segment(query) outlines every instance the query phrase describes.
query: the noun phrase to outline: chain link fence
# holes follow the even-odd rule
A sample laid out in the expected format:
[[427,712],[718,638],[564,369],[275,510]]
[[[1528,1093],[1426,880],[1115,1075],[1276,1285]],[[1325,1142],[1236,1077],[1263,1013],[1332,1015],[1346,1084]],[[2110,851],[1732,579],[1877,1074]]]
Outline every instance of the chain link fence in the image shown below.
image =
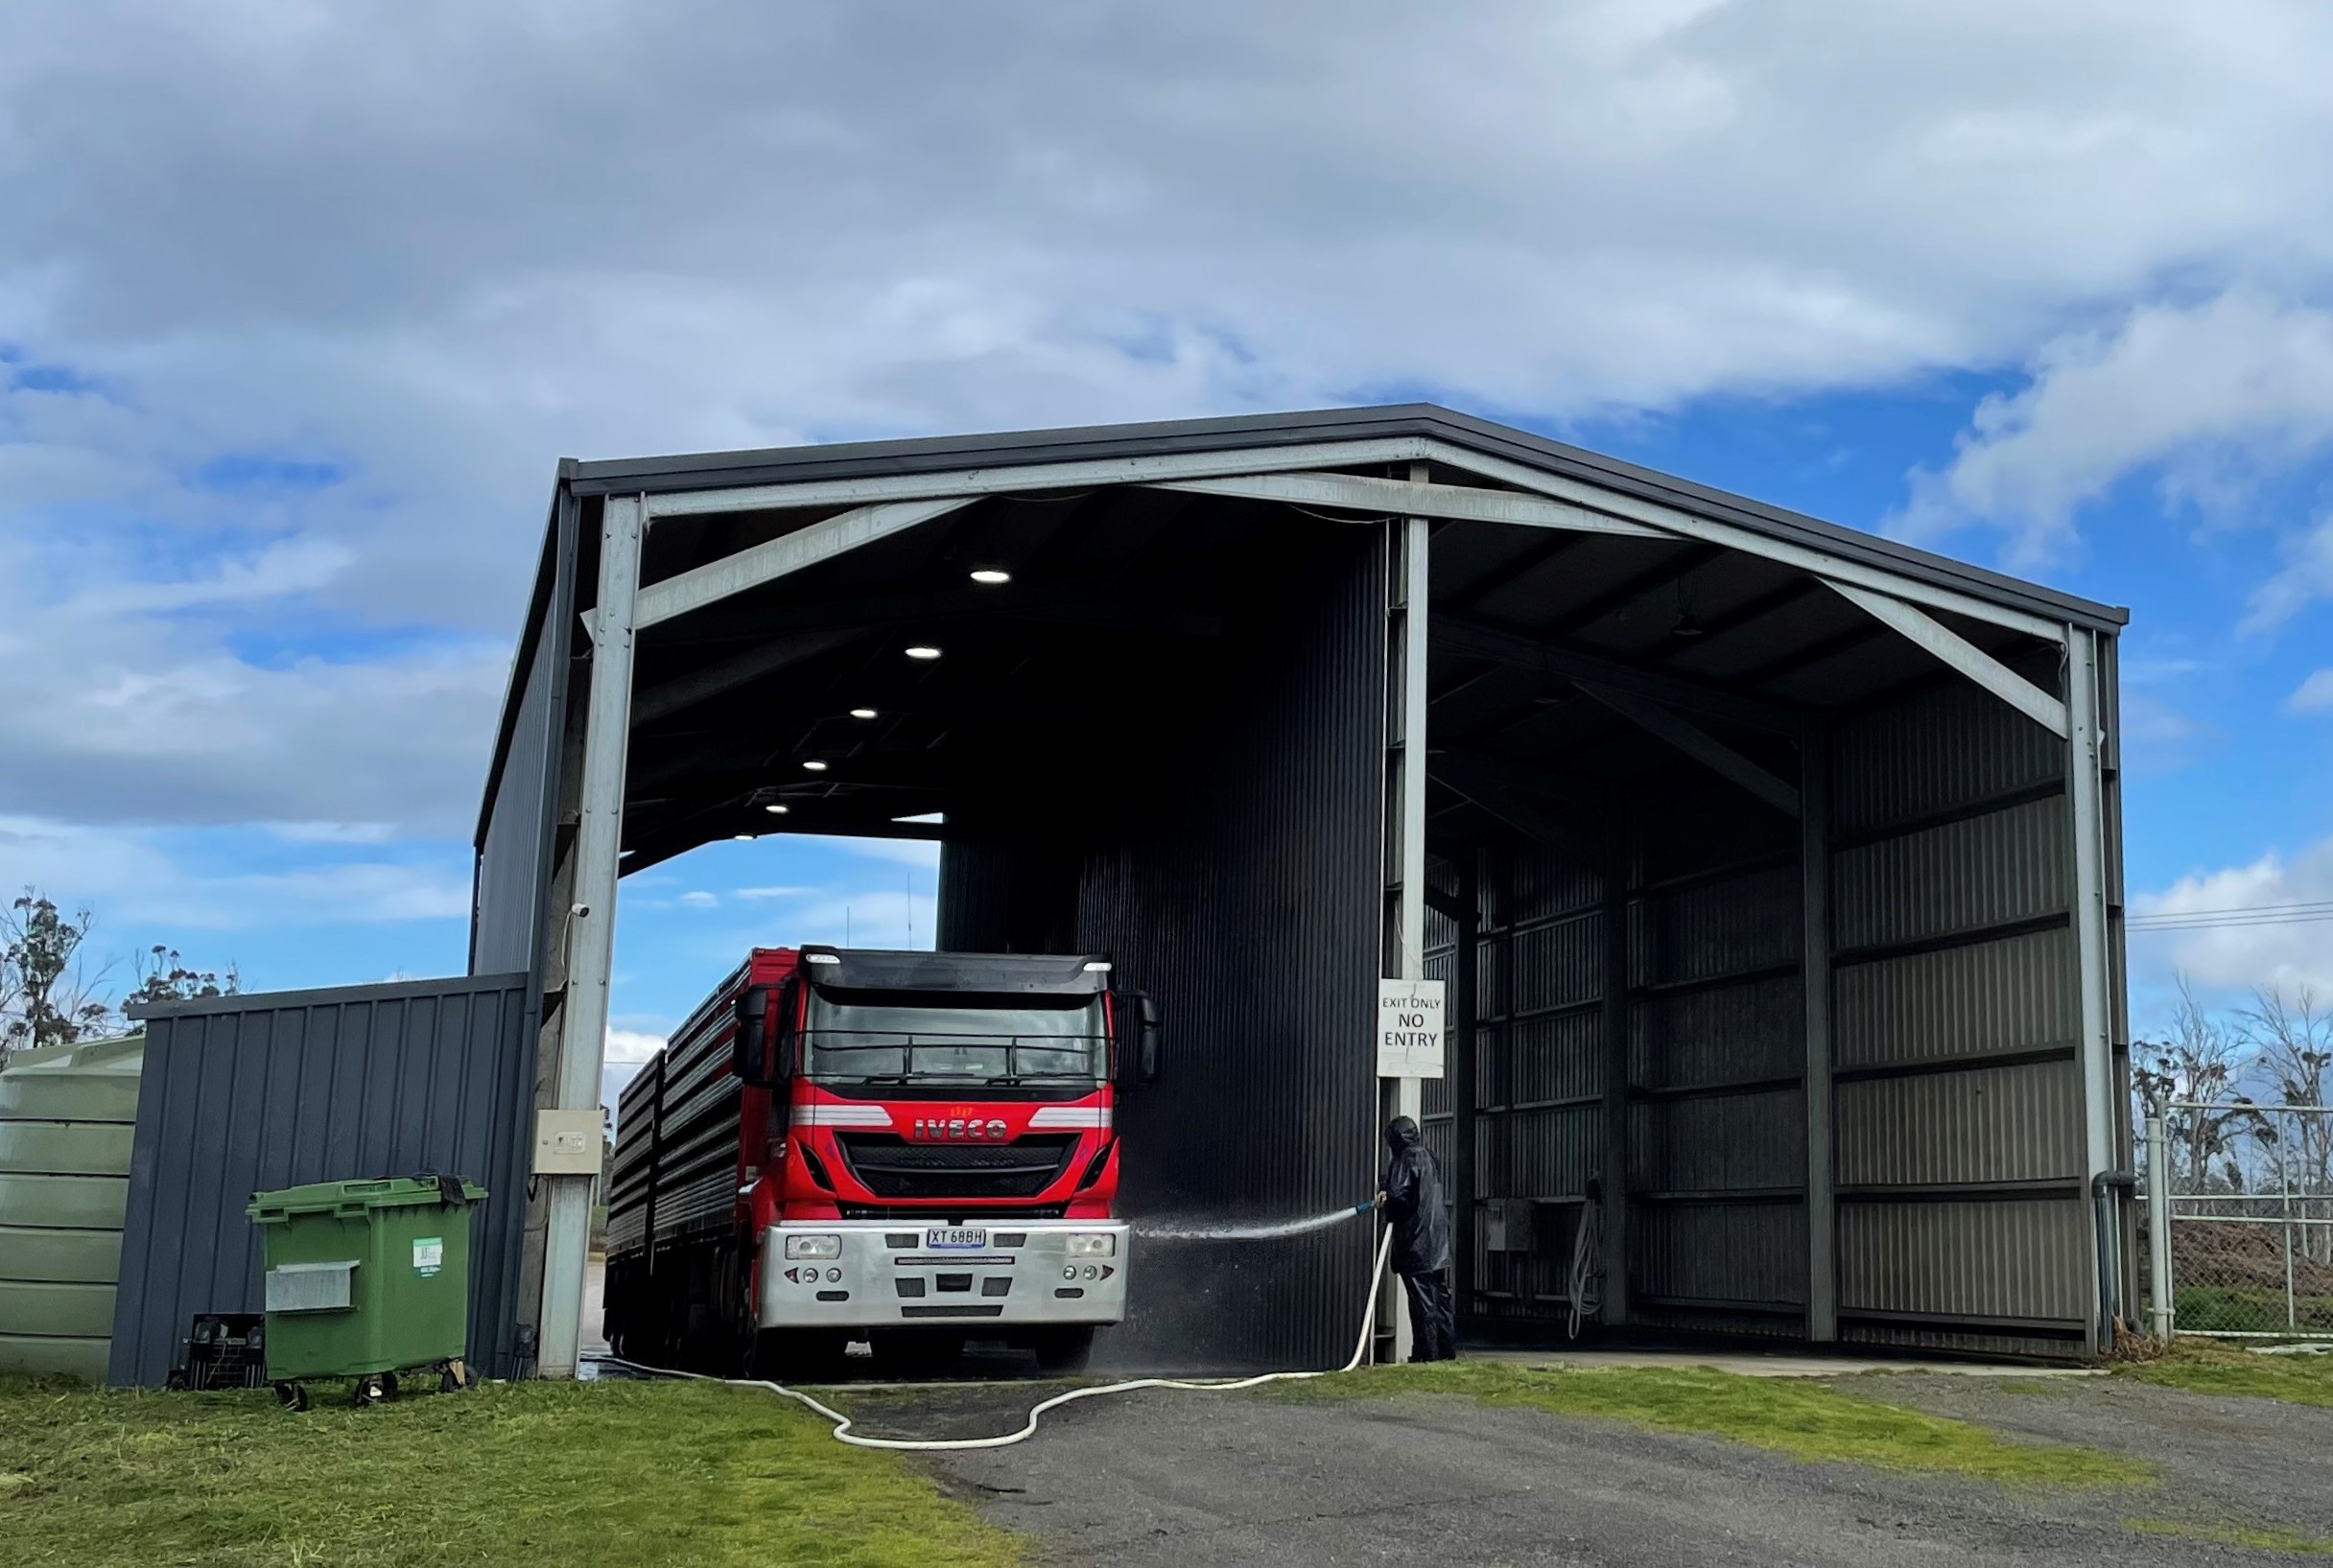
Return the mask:
[[2223,1337],[2333,1337],[2333,1108],[2174,1100],[2151,1108],[2147,1137],[2148,1295],[2155,1331]]

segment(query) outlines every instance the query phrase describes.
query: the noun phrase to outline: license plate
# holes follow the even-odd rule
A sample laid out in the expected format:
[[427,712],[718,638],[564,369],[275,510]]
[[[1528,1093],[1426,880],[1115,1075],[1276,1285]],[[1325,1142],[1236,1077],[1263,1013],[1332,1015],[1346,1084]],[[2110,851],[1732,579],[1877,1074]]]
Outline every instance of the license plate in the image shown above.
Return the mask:
[[983,1250],[987,1245],[987,1230],[983,1228],[928,1228],[925,1234],[925,1246],[927,1250]]

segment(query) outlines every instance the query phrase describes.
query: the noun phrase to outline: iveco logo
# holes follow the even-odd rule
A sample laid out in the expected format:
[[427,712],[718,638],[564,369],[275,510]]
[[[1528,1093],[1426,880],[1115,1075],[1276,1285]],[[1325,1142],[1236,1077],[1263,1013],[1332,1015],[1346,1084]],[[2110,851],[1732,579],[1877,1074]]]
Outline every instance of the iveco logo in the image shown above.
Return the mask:
[[1005,1122],[1000,1119],[920,1117],[912,1122],[911,1137],[920,1140],[967,1140],[1004,1141],[1008,1135]]

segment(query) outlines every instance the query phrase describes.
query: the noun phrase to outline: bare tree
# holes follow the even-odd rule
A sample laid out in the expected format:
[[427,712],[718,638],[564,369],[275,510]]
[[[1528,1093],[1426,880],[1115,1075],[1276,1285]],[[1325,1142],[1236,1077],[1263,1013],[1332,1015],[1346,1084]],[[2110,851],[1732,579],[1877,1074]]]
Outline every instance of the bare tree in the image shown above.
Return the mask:
[[[2333,1067],[2333,1015],[2320,1010],[2313,993],[2304,985],[2289,1001],[2279,987],[2255,991],[2252,1006],[2237,1014],[2236,1029],[2252,1048],[2255,1068],[2290,1113],[2263,1118],[2266,1140],[2275,1151],[2285,1181],[2311,1201],[2303,1206],[2313,1210],[2318,1200],[2333,1194],[2333,1115],[2325,1112],[2328,1070]],[[2319,1261],[2333,1260],[2333,1236],[2313,1226],[2303,1235],[2309,1256]]]
[[113,1016],[102,991],[108,965],[89,972],[82,952],[95,920],[85,907],[66,916],[51,899],[29,887],[0,914],[0,1067],[13,1051],[67,1043],[104,1030]]
[[2194,1192],[2207,1191],[2217,1163],[2224,1190],[2242,1191],[2247,1185],[2246,1173],[2235,1157],[2231,1130],[2253,1115],[2251,1098],[2240,1089],[2248,1056],[2248,1039],[2210,1014],[2195,995],[2189,979],[2182,973],[2169,1040],[2159,1043],[2136,1041],[2133,1058],[2152,1058],[2134,1065],[2133,1085],[2147,1101],[2170,1103],[2166,1129],[2172,1168],[2165,1176]]

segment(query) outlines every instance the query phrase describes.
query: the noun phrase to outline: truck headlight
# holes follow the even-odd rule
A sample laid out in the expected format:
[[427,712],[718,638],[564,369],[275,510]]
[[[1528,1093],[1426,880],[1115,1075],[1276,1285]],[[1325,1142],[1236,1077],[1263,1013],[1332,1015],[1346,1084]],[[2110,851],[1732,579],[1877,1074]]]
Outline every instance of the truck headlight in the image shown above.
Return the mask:
[[1114,1256],[1116,1248],[1115,1234],[1072,1234],[1066,1238],[1066,1254],[1072,1257]]
[[838,1259],[840,1252],[840,1236],[829,1234],[787,1235],[784,1245],[784,1256],[789,1260],[826,1260]]

